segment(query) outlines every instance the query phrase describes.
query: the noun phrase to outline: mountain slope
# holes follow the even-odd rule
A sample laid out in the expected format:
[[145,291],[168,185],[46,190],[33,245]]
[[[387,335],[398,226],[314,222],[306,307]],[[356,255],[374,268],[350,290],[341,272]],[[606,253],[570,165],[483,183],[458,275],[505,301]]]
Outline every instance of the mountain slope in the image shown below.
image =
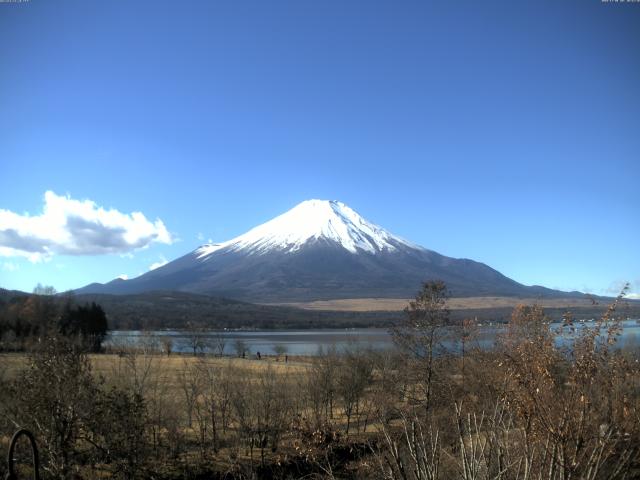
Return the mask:
[[284,214],[224,243],[204,245],[190,253],[146,274],[130,280],[115,280],[104,285],[90,284],[77,293],[131,294],[154,290],[173,290],[228,297],[258,302],[275,302],[374,297],[391,298],[410,298],[419,289],[421,282],[430,279],[440,279],[446,282],[454,296],[568,296],[564,293],[540,287],[525,287],[484,264],[467,259],[450,258],[411,243],[366,220],[342,202],[311,200],[303,202]]

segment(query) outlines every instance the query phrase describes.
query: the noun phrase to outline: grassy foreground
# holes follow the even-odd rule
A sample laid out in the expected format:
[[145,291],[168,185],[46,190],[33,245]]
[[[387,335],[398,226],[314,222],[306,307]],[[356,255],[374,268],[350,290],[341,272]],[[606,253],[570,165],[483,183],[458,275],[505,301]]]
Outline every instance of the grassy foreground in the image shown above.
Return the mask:
[[[631,479],[640,477],[640,351],[613,348],[621,328],[612,308],[599,321],[577,329],[569,315],[558,331],[549,329],[548,320],[540,306],[517,306],[493,351],[474,348],[477,331],[472,321],[451,329],[437,284],[411,304],[405,323],[394,331],[398,351],[378,352],[358,349],[284,361],[273,356],[260,360],[203,356],[163,355],[154,350],[124,350],[117,354],[87,354],[67,339],[54,337],[38,343],[29,354],[0,354],[0,441],[3,448],[17,426],[32,429],[41,448],[45,478],[199,479],[212,478],[337,478],[507,480]],[[573,335],[570,349],[554,341],[559,334]],[[444,349],[453,342],[459,345],[455,353]]]

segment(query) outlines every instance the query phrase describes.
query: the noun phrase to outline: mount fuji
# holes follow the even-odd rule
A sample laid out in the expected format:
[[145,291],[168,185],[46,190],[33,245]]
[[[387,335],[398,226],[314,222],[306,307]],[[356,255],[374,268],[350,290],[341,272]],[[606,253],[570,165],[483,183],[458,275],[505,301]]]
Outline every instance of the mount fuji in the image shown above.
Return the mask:
[[227,297],[254,302],[289,302],[357,298],[408,298],[414,296],[424,280],[439,279],[445,282],[453,296],[524,296],[567,297],[567,293],[536,286],[524,286],[482,263],[467,259],[450,258],[405,240],[366,220],[348,206],[338,201],[307,200],[285,213],[226,242],[205,245],[161,267],[130,280],[117,279],[106,284],[91,284],[75,292],[84,293],[130,294],[156,290],[170,290]]

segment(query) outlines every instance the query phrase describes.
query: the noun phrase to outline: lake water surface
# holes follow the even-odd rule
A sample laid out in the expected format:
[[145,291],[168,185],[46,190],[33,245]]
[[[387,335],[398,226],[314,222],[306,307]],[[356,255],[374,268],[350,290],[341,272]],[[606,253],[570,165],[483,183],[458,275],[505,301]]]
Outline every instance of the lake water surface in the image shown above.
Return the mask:
[[[199,333],[206,351],[214,352],[219,338],[223,337],[225,354],[235,354],[235,343],[242,340],[252,355],[258,352],[269,355],[274,354],[276,345],[283,346],[289,355],[316,355],[321,348],[325,351],[334,347],[339,351],[354,347],[380,350],[392,348],[393,342],[387,329],[367,328],[363,329],[332,329],[298,330],[207,331]],[[132,331],[114,331],[110,333],[105,344],[107,346],[141,346],[147,342],[159,348],[163,339],[170,338],[173,352],[192,352],[192,333],[174,330],[148,332]],[[617,347],[627,347],[640,348],[640,320],[626,320],[622,322],[623,329],[617,343]],[[494,343],[497,335],[504,330],[504,325],[486,325],[478,326],[478,334],[474,344],[484,348],[490,348]],[[560,343],[570,342],[570,337],[559,338]],[[583,324],[578,324],[579,329],[593,324],[587,322]],[[558,328],[559,324],[552,324],[549,328]]]

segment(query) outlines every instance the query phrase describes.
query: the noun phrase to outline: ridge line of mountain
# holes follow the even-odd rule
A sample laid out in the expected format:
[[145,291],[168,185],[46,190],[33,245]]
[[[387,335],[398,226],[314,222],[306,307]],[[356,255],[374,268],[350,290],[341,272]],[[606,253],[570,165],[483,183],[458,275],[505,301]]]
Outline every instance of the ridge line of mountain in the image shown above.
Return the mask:
[[582,292],[564,292],[540,286],[526,286],[509,278],[486,264],[466,258],[451,258],[405,240],[360,216],[355,210],[338,201],[308,200],[297,205],[290,210],[226,242],[204,245],[152,271],[128,280],[116,279],[104,284],[93,283],[76,290],[76,293],[131,294],[157,290],[172,290],[226,297],[256,303],[278,303],[359,298],[412,298],[424,281],[438,279],[446,283],[453,297],[492,296],[519,297],[585,297]]

